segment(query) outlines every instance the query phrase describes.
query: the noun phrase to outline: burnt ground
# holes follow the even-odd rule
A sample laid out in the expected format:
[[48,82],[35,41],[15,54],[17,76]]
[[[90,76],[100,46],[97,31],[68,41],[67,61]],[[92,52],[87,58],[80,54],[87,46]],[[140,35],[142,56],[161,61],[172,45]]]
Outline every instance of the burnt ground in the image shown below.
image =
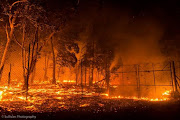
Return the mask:
[[[175,100],[159,102],[140,101],[130,100],[126,100],[122,99],[120,100],[103,100],[96,102],[95,99],[93,103],[92,100],[89,106],[88,106],[81,107],[73,105],[67,109],[63,108],[63,109],[56,110],[52,110],[56,108],[51,108],[51,111],[39,111],[41,112],[25,111],[27,112],[13,110],[9,111],[3,108],[0,108],[1,112],[1,114],[0,112],[1,117],[10,115],[17,116],[17,115],[32,116],[32,115],[36,116],[36,120],[75,120],[73,119],[82,120],[137,120],[135,119],[142,120],[180,120],[180,101]],[[16,119],[12,118],[10,118],[14,120]]]

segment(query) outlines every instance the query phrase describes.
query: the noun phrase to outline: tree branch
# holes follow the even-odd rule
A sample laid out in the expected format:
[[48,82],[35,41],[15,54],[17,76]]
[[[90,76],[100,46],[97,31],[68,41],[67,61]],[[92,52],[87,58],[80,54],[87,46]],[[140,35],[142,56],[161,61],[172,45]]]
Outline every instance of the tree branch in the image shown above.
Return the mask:
[[23,49],[25,49],[17,40],[13,32],[13,35],[14,39],[13,40]]
[[22,0],[14,2],[10,7],[10,11],[14,5],[22,2],[28,2],[28,0]]

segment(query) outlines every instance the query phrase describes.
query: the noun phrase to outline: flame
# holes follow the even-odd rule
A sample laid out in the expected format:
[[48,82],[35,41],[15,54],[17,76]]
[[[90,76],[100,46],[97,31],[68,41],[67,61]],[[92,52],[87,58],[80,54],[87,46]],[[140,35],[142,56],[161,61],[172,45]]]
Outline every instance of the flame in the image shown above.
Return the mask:
[[164,95],[169,96],[171,92],[171,90],[167,91],[166,90],[163,94],[162,92],[163,97]]
[[[154,101],[166,101],[170,99],[170,96],[171,90],[164,91],[160,96],[156,98],[146,97],[141,97],[139,98],[134,96],[134,97],[115,96],[111,97],[109,94],[105,93],[97,93],[93,91],[89,91],[88,89],[84,88],[82,93],[82,89],[79,87],[64,88],[62,88],[57,85],[46,85],[48,86],[43,85],[39,85],[39,86],[30,87],[29,92],[28,91],[29,95],[26,100],[26,98],[21,89],[21,87],[15,87],[9,88],[5,86],[1,87],[0,88],[1,89],[0,94],[0,107],[5,108],[6,108],[11,111],[12,110],[22,110],[20,111],[26,110],[35,111],[39,111],[41,110],[37,109],[42,107],[43,110],[47,110],[53,107],[68,109],[69,104],[76,104],[80,106],[78,107],[84,107],[91,106],[91,102],[89,101],[77,103],[70,102],[69,99],[80,96],[83,94],[84,97],[88,97],[99,96],[103,99],[131,99],[135,100]],[[70,82],[74,83],[76,81],[70,80],[64,80],[65,83]],[[104,106],[104,104],[98,103],[99,106]],[[7,106],[10,105],[12,106]]]
[[0,101],[2,99],[3,91],[0,91]]
[[77,81],[73,80],[63,80],[63,83],[75,83]]
[[170,99],[168,98],[153,98],[143,97],[137,98],[139,97],[126,97],[120,96],[116,96],[114,97],[110,97],[113,99],[130,99],[139,100],[152,101],[166,101]]
[[86,107],[90,105],[91,104],[84,104],[80,105],[80,107]]
[[143,97],[137,98],[139,97],[130,97],[118,96],[114,96],[110,98],[113,99],[130,99],[139,100],[152,101],[165,101],[169,100],[169,95],[170,97],[171,90],[169,90],[165,91],[163,94],[162,92],[162,96],[159,98],[153,98]]

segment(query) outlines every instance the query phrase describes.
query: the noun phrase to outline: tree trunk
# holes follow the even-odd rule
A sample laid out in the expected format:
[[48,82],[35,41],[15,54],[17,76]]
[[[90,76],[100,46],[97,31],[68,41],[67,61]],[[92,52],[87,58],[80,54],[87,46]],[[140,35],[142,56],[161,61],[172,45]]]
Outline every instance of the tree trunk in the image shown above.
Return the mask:
[[14,14],[12,14],[12,10],[11,12],[13,6],[16,4],[23,2],[27,2],[28,1],[23,1],[19,0],[21,1],[17,1],[13,3],[13,4],[9,6],[11,8],[7,11],[11,14],[8,14],[9,19],[10,33],[8,32],[7,23],[6,25],[6,29],[7,41],[4,51],[1,61],[0,66],[0,81],[1,81],[3,70],[7,54],[10,43],[14,32],[14,26],[17,16],[17,15],[19,11],[13,11]]
[[48,80],[47,73],[48,67],[49,55],[48,58],[46,53],[45,55],[45,64],[44,73],[44,77],[43,81],[47,81]]
[[92,65],[91,70],[91,78],[89,82],[89,86],[92,86],[93,85],[94,75],[94,40],[93,38],[92,48],[93,52],[92,61],[91,67]]
[[55,71],[56,73],[55,69],[56,71],[56,62],[55,57],[54,48],[52,40],[52,36],[51,39],[51,45],[53,58],[53,77],[52,84],[56,84]]
[[106,55],[106,62],[105,75],[107,87],[107,91],[109,95],[109,89],[110,75],[110,67],[108,57]]
[[36,72],[36,64],[32,73],[31,80],[31,84],[35,83],[34,82],[34,80]]
[[85,67],[85,87],[86,85],[86,65]]
[[30,71],[30,52],[31,48],[29,43],[29,47],[28,58],[28,66],[27,70],[28,69],[26,74],[25,85],[26,95],[26,99],[27,101],[28,91],[29,83],[28,85],[29,81]]
[[[10,33],[9,35],[8,29],[6,24],[6,29],[7,41],[4,51],[1,61],[0,66],[0,81],[1,81],[3,70],[6,58],[8,50],[12,37],[14,30],[14,25],[13,24],[15,23],[13,22],[14,23],[10,24],[10,29],[11,27]],[[15,17],[13,20],[14,21]]]
[[25,90],[26,76],[26,52],[24,47],[25,37],[25,24],[23,24],[23,30],[22,43],[22,51],[21,49],[22,55],[22,63],[23,73],[24,83],[23,90]]
[[10,63],[10,68],[8,76],[8,89],[10,87],[11,75],[11,65]]
[[58,72],[58,79],[60,82],[60,67],[59,65]]
[[78,75],[79,71],[78,66],[79,63],[77,61],[76,68],[76,85],[78,85]]
[[83,70],[82,72],[83,68],[82,63],[82,58],[81,61],[81,82],[82,94],[83,96]]
[[[38,42],[38,27],[37,27],[35,35],[35,39],[32,44],[32,50],[31,48],[31,44],[29,44],[28,56],[28,60],[27,67],[26,66],[26,60],[24,60],[24,74],[23,72],[24,76],[24,83],[23,90],[26,90],[26,95],[28,94],[29,78],[31,74],[32,72],[33,74],[36,64],[39,51]],[[24,56],[26,57],[25,53]]]
[[94,70],[93,69],[93,65],[91,65],[90,69],[89,73],[90,71],[90,73],[89,86],[92,86],[93,82],[93,74]]

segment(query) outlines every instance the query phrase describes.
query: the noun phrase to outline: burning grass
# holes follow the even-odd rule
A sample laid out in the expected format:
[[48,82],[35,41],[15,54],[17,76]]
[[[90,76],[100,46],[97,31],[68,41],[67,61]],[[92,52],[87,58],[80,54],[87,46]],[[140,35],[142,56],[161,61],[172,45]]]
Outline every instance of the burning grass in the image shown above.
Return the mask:
[[[109,110],[112,108],[114,109],[118,109],[131,106],[136,106],[137,102],[137,101],[141,101],[142,103],[156,101],[156,102],[161,101],[161,102],[170,100],[170,92],[172,91],[166,91],[158,98],[147,98],[143,97],[139,98],[135,97],[111,96],[105,93],[98,93],[93,91],[86,88],[82,89],[80,86],[68,85],[63,87],[58,84],[58,85],[44,84],[40,85],[31,85],[29,89],[28,96],[26,99],[25,92],[20,89],[21,87],[22,89],[21,85],[11,88],[6,87],[8,86],[4,86],[0,88],[0,106],[3,110],[10,111],[18,111],[45,112],[54,111],[69,110],[73,110],[75,111],[80,109],[84,109],[88,108],[90,110],[104,111]],[[107,106],[111,106],[111,108],[107,108]]]

